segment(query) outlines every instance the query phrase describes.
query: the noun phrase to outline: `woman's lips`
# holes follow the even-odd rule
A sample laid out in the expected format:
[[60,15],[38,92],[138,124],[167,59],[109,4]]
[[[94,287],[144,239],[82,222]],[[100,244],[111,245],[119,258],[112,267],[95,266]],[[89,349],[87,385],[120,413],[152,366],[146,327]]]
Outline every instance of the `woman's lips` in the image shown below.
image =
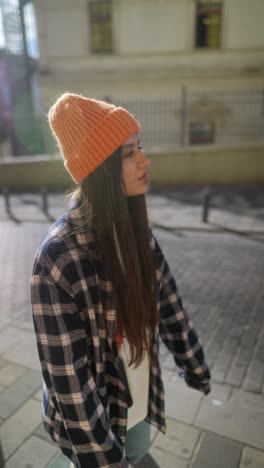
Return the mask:
[[146,183],[148,183],[148,173],[146,172],[143,176],[138,179],[141,180],[145,182]]

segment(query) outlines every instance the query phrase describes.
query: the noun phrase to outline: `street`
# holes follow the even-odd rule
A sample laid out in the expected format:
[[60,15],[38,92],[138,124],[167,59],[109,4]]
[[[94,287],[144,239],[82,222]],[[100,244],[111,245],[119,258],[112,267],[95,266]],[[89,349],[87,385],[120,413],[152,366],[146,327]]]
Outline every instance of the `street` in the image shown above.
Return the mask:
[[[180,219],[185,206],[175,208],[171,199],[164,194],[163,201],[167,199],[167,219],[175,229],[154,228],[154,233],[161,246],[176,280],[184,306],[193,320],[205,350],[206,358],[212,373],[212,392],[206,399],[200,393],[188,388],[178,376],[173,359],[162,344],[161,349],[162,372],[165,385],[168,432],[166,437],[153,431],[154,442],[151,454],[155,461],[164,467],[197,468],[258,468],[264,465],[264,444],[263,440],[264,418],[263,404],[264,378],[264,317],[263,313],[264,295],[263,281],[264,275],[264,238],[259,233],[260,223],[258,219],[258,235],[249,235],[216,229],[211,232],[200,227],[194,230],[191,223],[196,207],[189,206],[189,230],[186,224],[186,207],[182,224]],[[41,427],[40,388],[41,378],[32,323],[29,285],[34,255],[42,237],[50,225],[34,206],[26,205],[16,206],[23,222],[17,223],[6,220],[2,209],[0,224],[1,237],[0,250],[1,265],[0,368],[0,430],[2,453],[7,468],[45,467],[60,468],[68,466],[65,458],[60,455]],[[161,211],[159,196],[150,196],[150,218],[154,225]],[[62,199],[51,198],[51,210],[56,218],[63,211]],[[155,465],[147,459],[140,467],[148,468]]]

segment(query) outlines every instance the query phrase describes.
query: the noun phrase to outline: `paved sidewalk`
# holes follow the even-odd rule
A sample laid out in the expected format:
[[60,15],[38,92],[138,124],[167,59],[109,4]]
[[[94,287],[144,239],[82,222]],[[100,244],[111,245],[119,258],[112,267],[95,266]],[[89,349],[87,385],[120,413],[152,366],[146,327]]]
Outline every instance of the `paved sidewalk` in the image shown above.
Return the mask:
[[[167,228],[169,230],[179,229],[184,230],[197,230],[213,232],[227,232],[240,234],[264,234],[264,186],[226,187],[219,187],[194,188],[157,189],[151,192],[154,196],[149,197],[148,203],[149,207],[150,218],[155,225]],[[208,217],[208,223],[202,222],[203,210],[203,206],[205,194],[209,192]]]
[[[203,205],[204,195],[208,188],[189,188],[191,187],[173,189],[163,188],[153,190],[147,197],[147,201],[150,219],[153,226],[165,228],[169,230],[187,230],[217,232],[227,232],[240,234],[259,234],[264,235],[264,186],[255,185],[243,187],[209,187],[210,197],[207,223],[202,222]],[[41,198],[37,195],[28,194],[19,196],[12,195],[10,199],[11,210],[17,222],[45,222],[49,221],[39,208],[41,204]],[[48,195],[49,214],[54,218],[58,217],[67,205],[67,198],[63,195]],[[0,221],[9,219],[7,215],[3,197],[0,197]]]
[[[160,467],[165,468],[264,468],[264,294],[263,281],[264,273],[263,250],[264,219],[263,198],[264,190],[255,187],[243,191],[227,190],[215,195],[215,206],[210,213],[209,221],[218,225],[208,227],[200,222],[202,192],[190,190],[167,191],[147,197],[151,222],[160,226],[155,233],[162,247],[177,281],[185,307],[193,319],[205,348],[207,360],[212,371],[213,389],[210,395],[205,397],[198,392],[188,388],[178,374],[168,351],[161,344],[161,361],[166,394],[167,436],[152,431],[153,445],[149,455],[139,464],[140,468]],[[68,468],[69,464],[52,443],[41,427],[40,403],[41,395],[40,386],[41,378],[32,323],[29,293],[29,282],[34,254],[41,238],[50,224],[37,207],[28,202],[36,200],[29,195],[23,198],[23,204],[19,198],[12,198],[12,207],[18,223],[7,220],[2,200],[0,198],[0,229],[1,233],[0,254],[1,299],[0,334],[0,465],[9,468]],[[65,206],[64,198],[51,196],[50,201],[50,214],[55,217],[61,214]]]

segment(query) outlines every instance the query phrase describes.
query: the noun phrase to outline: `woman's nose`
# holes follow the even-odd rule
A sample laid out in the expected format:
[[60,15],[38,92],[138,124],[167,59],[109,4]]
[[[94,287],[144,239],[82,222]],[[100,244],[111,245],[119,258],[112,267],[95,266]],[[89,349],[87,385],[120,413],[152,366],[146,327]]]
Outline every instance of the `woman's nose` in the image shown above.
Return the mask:
[[150,159],[147,157],[143,151],[141,151],[139,152],[140,156],[139,163],[141,167],[146,167],[150,165]]

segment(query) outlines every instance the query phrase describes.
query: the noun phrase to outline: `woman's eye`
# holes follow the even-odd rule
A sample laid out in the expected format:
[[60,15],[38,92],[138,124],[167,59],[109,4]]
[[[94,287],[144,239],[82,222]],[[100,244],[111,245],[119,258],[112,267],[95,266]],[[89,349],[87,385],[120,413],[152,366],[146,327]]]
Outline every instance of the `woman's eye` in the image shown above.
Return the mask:
[[[134,150],[131,151],[131,152],[123,156],[126,158],[129,157],[133,157],[134,155]],[[140,152],[141,150],[142,152],[143,148],[142,146],[138,146],[137,148]]]
[[132,151],[126,155],[124,156],[127,157],[133,157],[134,152]]

